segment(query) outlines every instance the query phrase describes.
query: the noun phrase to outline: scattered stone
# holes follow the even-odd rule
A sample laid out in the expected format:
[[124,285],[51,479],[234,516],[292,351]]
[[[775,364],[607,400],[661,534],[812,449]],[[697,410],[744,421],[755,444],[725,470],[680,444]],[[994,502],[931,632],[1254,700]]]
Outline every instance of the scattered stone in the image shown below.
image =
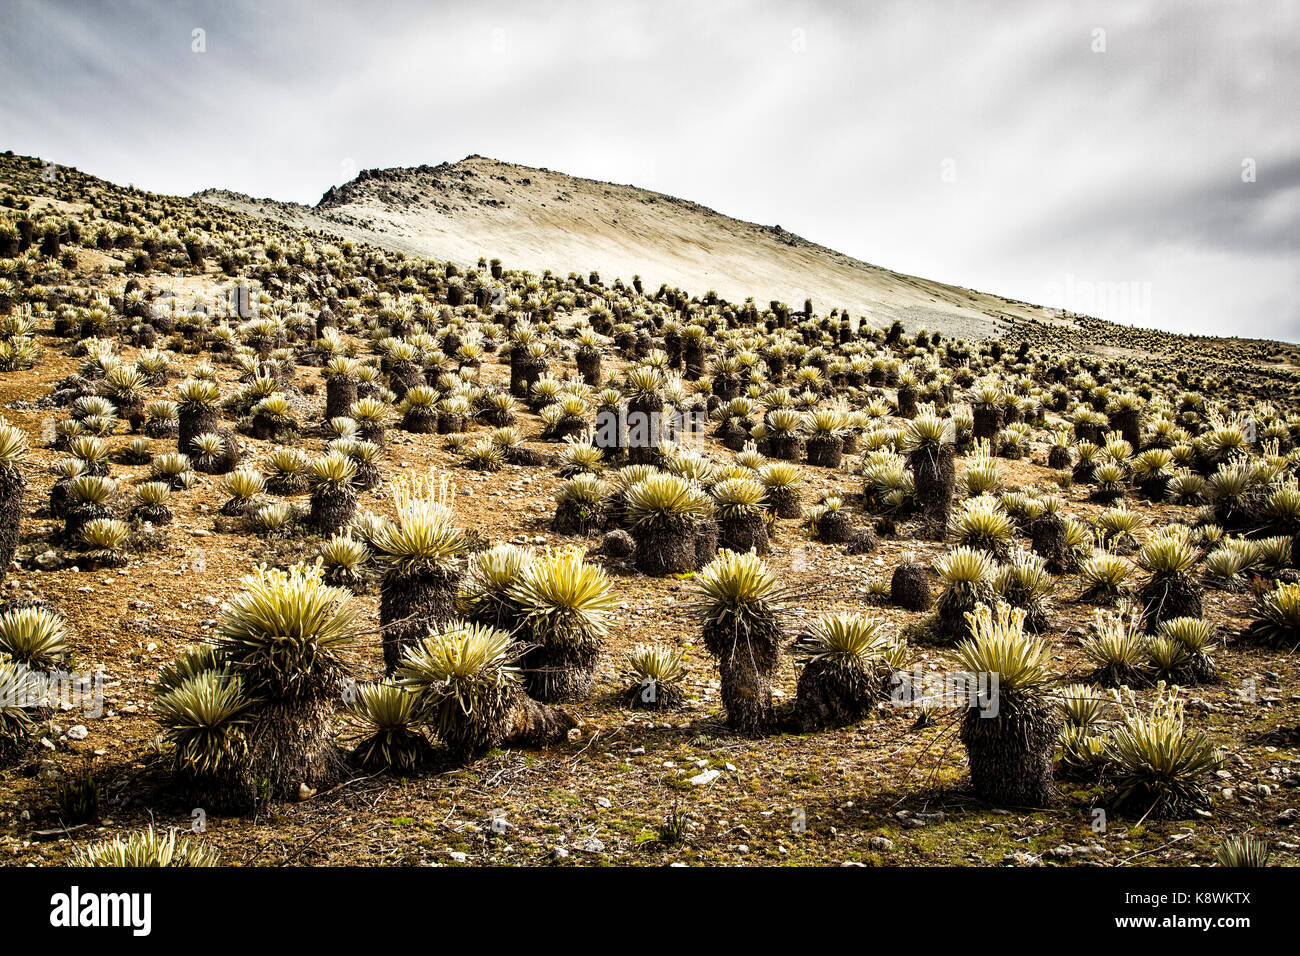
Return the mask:
[[1015,852],[1004,855],[1002,862],[1009,865],[1032,867],[1041,866],[1041,860],[1037,857],[1024,852]]
[[696,787],[709,785],[721,775],[721,771],[714,769],[708,769],[690,778],[689,783]]
[[612,530],[605,535],[599,548],[599,552],[605,555],[616,558],[626,558],[635,552],[635,541],[629,533],[623,530]]
[[58,567],[62,564],[62,558],[53,550],[47,550],[33,559],[36,566],[43,570],[52,570]]

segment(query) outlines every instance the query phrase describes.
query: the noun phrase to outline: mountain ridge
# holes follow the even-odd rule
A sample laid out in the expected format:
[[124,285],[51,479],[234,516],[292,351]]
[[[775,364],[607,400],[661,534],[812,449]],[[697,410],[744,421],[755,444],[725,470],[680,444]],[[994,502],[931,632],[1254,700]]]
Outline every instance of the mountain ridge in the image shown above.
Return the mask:
[[668,284],[698,295],[713,290],[729,300],[788,301],[797,307],[810,297],[818,308],[842,307],[879,325],[901,319],[908,328],[929,327],[975,339],[995,335],[1005,323],[1027,320],[1072,326],[1056,311],[992,294],[889,270],[814,242],[781,227],[737,219],[694,201],[628,184],[610,183],[472,154],[457,162],[362,170],[349,182],[327,189],[315,206],[255,198],[225,190],[203,190],[192,198],[317,229],[341,229],[385,249],[467,263],[493,257],[533,271],[596,272],[612,277],[644,276],[649,287]]

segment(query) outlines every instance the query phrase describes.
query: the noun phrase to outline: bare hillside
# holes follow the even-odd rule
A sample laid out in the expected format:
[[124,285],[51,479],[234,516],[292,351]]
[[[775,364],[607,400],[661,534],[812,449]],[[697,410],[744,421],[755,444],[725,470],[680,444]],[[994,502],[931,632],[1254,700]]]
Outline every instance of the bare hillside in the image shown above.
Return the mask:
[[926,326],[960,336],[983,337],[996,333],[1003,318],[1060,321],[1048,310],[988,294],[892,272],[820,246],[780,228],[739,221],[692,202],[630,186],[608,184],[472,155],[459,163],[390,170],[366,170],[344,187],[330,189],[314,209],[211,190],[197,198],[238,210],[363,239],[389,249],[467,263],[498,256],[511,267],[560,272],[597,270],[605,279],[642,277],[647,289],[665,283],[698,295],[712,289],[733,302],[752,296],[761,304],[780,299],[797,308],[810,296],[819,312],[839,306],[880,326],[901,318],[911,328]]

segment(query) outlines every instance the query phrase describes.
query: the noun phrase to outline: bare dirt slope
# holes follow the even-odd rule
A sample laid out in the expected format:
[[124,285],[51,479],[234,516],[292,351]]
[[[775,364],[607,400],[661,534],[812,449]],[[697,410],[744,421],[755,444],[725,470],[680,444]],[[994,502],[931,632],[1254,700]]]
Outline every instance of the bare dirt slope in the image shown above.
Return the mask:
[[901,318],[909,328],[928,327],[966,338],[993,336],[1006,318],[1060,321],[1050,310],[883,269],[807,241],[781,228],[739,221],[692,202],[630,186],[609,184],[471,155],[459,163],[390,170],[366,170],[345,186],[331,189],[313,209],[210,189],[196,198],[245,212],[353,237],[393,250],[472,264],[480,258],[500,257],[508,267],[560,273],[598,271],[604,279],[642,277],[647,290],[666,283],[700,296],[709,289],[736,303],[752,295],[761,306],[778,299],[797,309],[811,296],[819,313],[838,306],[881,326]]

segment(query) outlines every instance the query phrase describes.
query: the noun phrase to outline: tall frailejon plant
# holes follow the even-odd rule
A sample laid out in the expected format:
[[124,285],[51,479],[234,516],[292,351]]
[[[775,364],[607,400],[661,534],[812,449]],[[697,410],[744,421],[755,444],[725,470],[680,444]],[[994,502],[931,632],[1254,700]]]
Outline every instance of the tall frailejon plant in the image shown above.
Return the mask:
[[960,736],[970,762],[973,787],[980,797],[994,804],[1023,807],[1049,806],[1056,801],[1052,762],[1062,721],[1046,691],[1051,676],[1047,664],[1050,654],[1040,639],[1024,634],[1024,612],[1000,603],[995,611],[985,604],[966,614],[972,637],[955,648],[959,662],[988,689],[984,700],[972,700],[961,721]]
[[704,644],[717,661],[721,679],[723,701],[730,725],[743,734],[756,735],[769,731],[774,723],[772,683],[778,662],[788,614],[784,601],[786,593],[776,572],[766,566],[756,554],[723,551],[697,575],[696,616],[702,621]]
[[178,421],[177,450],[184,454],[194,454],[193,441],[201,434],[214,433],[218,430],[220,419],[218,403],[220,392],[215,382],[203,379],[190,379],[179,386],[177,395],[178,399],[177,409]]
[[527,647],[522,659],[527,691],[541,701],[579,700],[589,696],[593,685],[595,664],[610,622],[610,614],[616,603],[608,577],[602,568],[584,562],[585,550],[580,547],[570,547],[555,552],[547,551],[527,564],[509,594],[519,607],[517,638]]
[[930,536],[942,539],[946,534],[955,487],[955,468],[954,451],[955,431],[952,422],[932,414],[923,414],[913,419],[904,431],[901,442],[902,449],[908,454],[908,463],[913,475],[914,499],[925,523],[925,529]]
[[18,429],[6,422],[0,421],[0,582],[4,581],[19,542],[21,519],[26,483],[22,470],[28,450],[28,443],[24,434]]
[[753,550],[762,555],[769,551],[769,539],[765,514],[766,494],[764,486],[754,478],[738,476],[726,479],[715,485],[712,492],[715,500],[719,529],[719,546],[724,549],[741,552]]
[[456,487],[445,477],[425,476],[400,479],[394,487],[395,518],[378,529],[372,538],[377,560],[385,570],[381,581],[380,618],[386,670],[391,673],[401,662],[405,649],[421,641],[433,627],[445,625],[456,617],[456,599],[466,545],[462,533],[455,527],[452,506]]
[[357,464],[342,452],[333,451],[311,462],[306,471],[311,494],[310,524],[314,530],[323,535],[334,535],[343,530],[353,518],[356,509],[357,499],[353,484],[357,471]]
[[321,562],[310,565],[298,564],[285,571],[263,567],[243,580],[243,589],[223,605],[218,630],[217,650],[242,682],[244,692],[257,701],[248,725],[249,769],[254,786],[278,798],[296,797],[301,786],[312,788],[331,785],[341,778],[344,763],[333,739],[333,705],[340,695],[343,672],[341,651],[355,637],[358,611],[348,590],[323,584]]
[[454,621],[445,627],[432,630],[422,641],[406,649],[396,675],[397,684],[415,696],[421,719],[428,723],[460,762],[468,762],[497,745],[541,746],[562,741],[576,722],[566,711],[537,703],[523,692],[523,676],[516,662],[521,649],[509,632],[483,625]]

